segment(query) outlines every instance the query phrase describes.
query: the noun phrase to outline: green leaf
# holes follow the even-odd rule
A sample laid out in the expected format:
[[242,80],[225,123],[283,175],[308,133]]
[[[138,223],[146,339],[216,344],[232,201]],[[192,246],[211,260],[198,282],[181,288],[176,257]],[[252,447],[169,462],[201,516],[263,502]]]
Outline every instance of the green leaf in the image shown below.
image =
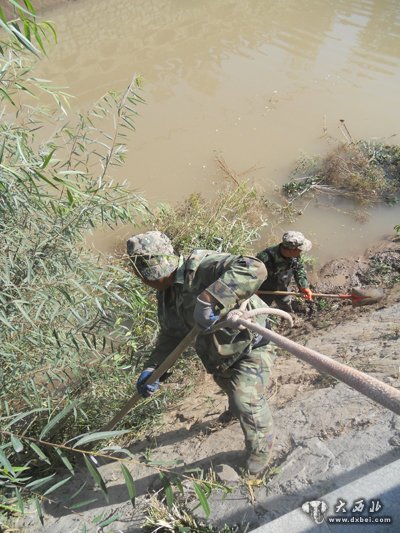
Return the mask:
[[46,27],[52,32],[54,39],[54,40],[57,44],[57,35],[55,30],[52,24],[51,25],[48,21],[44,21],[41,23],[42,27]]
[[13,476],[15,476],[15,472],[7,457],[5,456],[1,450],[0,451],[0,464],[2,464],[6,470],[6,471],[11,472]]
[[11,442],[14,449],[16,453],[20,453],[23,449],[24,447],[22,443],[16,436],[12,435],[11,436]]
[[105,514],[107,513],[103,513],[101,514],[96,516],[92,519],[92,523],[97,524],[102,520],[104,519],[104,514]]
[[92,346],[88,338],[83,331],[82,333],[81,331],[81,334],[86,344],[89,348],[92,348]]
[[[42,311],[44,306],[48,305],[48,301],[44,299],[39,305],[37,308],[35,315],[34,320],[37,321],[40,319]],[[32,279],[35,275],[32,269],[32,273],[31,276],[28,276]],[[30,265],[27,266],[30,267]]]
[[42,40],[39,33],[38,28],[35,24],[32,28],[37,42],[38,43],[40,48],[45,55],[47,55],[46,52],[45,48],[44,48]]
[[100,302],[96,296],[95,298],[95,302],[102,315],[105,316],[106,314]]
[[[14,107],[15,105],[15,104],[11,97],[7,92],[7,91],[2,88],[0,88],[0,94],[4,94],[3,95]],[[4,147],[4,142],[3,145]],[[1,159],[0,161],[1,163]]]
[[23,513],[24,515],[24,502],[19,488],[16,488],[15,490],[15,494],[17,501],[18,508],[22,515]]
[[31,34],[30,25],[30,21],[26,19],[25,21],[24,19],[24,33],[27,39],[30,40],[31,40]]
[[14,424],[18,422],[22,419],[34,413],[40,413],[38,412],[48,411],[48,409],[46,408],[36,408],[29,411],[21,413],[19,415],[12,419],[12,421],[7,425],[4,427],[10,427]]
[[123,464],[121,463],[120,465],[128,491],[129,497],[133,507],[135,506],[136,490],[134,481],[130,472],[127,467]]
[[[0,164],[1,164],[3,159],[4,151],[6,140],[6,138],[4,138],[0,151]],[[0,91],[3,91],[1,88]]]
[[[34,11],[29,11],[27,10],[17,2],[15,1],[17,0],[8,0],[9,3],[13,5],[19,10],[20,10],[30,16],[34,15]],[[29,8],[28,5],[27,7]]]
[[61,287],[55,287],[57,290],[61,292],[63,296],[67,299],[68,302],[72,303],[72,300],[70,295],[66,290]]
[[62,419],[68,415],[73,408],[75,408],[77,401],[74,401],[69,404],[59,413],[47,423],[45,427],[42,430],[40,434],[40,440],[42,440],[44,436],[48,434]]
[[116,452],[120,455],[121,454],[123,454],[132,459],[136,459],[134,455],[128,450],[124,448],[122,448],[118,446],[108,446],[100,448],[99,452],[101,452],[102,453],[107,451]]
[[174,477],[173,482],[177,487],[180,493],[183,494],[184,494],[184,489],[181,481],[179,477]]
[[60,487],[67,483],[71,478],[72,480],[72,476],[70,476],[60,481],[48,489],[47,488],[46,492],[42,495],[45,496],[56,490]]
[[114,515],[110,517],[97,524],[98,529],[99,528],[103,528],[112,523],[118,520],[120,520],[120,516],[118,515]]
[[22,45],[28,49],[31,52],[38,57],[40,57],[40,53],[38,49],[22,34],[16,26],[15,24],[10,24],[9,27],[10,30]]
[[75,498],[80,494],[87,484],[87,480],[83,482],[83,483],[73,495],[68,498],[69,501],[73,500]]
[[42,525],[44,525],[44,519],[42,510],[41,505],[37,497],[35,497],[34,500],[35,505],[38,516]]
[[61,348],[62,346],[62,345],[59,338],[58,332],[54,329],[52,331],[54,337],[55,337],[58,347]]
[[90,442],[106,439],[109,439],[129,432],[131,430],[120,430],[116,431],[110,431],[98,432],[86,435],[79,439],[73,446],[73,448],[78,448],[81,446]]
[[35,328],[37,327],[36,325],[31,319],[25,310],[23,306],[23,303],[17,300],[13,300],[15,301],[13,302],[15,306],[20,312],[25,319]]
[[41,167],[42,171],[47,166],[51,159],[56,149],[54,147],[54,149],[50,151],[44,159],[42,164]]
[[24,3],[27,8],[28,8],[29,12],[33,15],[35,15],[35,10],[33,6],[29,0],[24,0]]
[[30,443],[30,446],[35,453],[37,454],[39,458],[49,464],[51,464],[50,460],[48,458],[40,448],[34,443]]
[[108,504],[109,502],[109,498],[107,488],[102,478],[100,473],[97,468],[94,464],[92,460],[86,455],[84,455],[84,457],[85,463],[89,472],[96,484],[100,487],[107,502]]
[[75,201],[74,197],[71,192],[69,188],[67,188],[67,195],[69,203],[72,206],[75,202]]
[[69,506],[69,509],[77,509],[90,504],[98,501],[97,497],[93,499],[85,500]]
[[202,488],[198,483],[194,482],[193,481],[194,488],[197,495],[200,503],[205,513],[207,519],[209,517],[210,513],[210,509],[208,501],[206,496]]
[[56,189],[59,190],[59,189],[55,183],[49,179],[37,170],[34,170],[35,175]]
[[55,475],[55,473],[53,473],[53,474],[44,478],[34,480],[26,485],[25,488],[30,489],[36,489],[41,486],[49,482]]
[[[79,345],[72,334],[71,332],[69,336],[69,337],[74,345],[78,353],[80,353],[80,349]],[[81,317],[81,322],[84,323],[84,321]],[[73,310],[71,310],[72,314],[74,314]]]
[[7,24],[7,20],[1,7],[0,8],[0,20],[1,20],[6,24]]
[[55,448],[56,452],[60,458],[63,463],[66,467],[73,475],[75,474],[74,469],[71,463],[63,451],[59,448]]
[[19,512],[18,511],[18,509],[16,507],[5,505],[1,503],[0,504],[0,509],[7,511],[11,513]]
[[11,324],[3,314],[4,313],[0,312],[0,321],[3,322],[6,326],[10,328],[10,329],[15,331],[15,327]]
[[161,482],[163,486],[166,497],[166,500],[168,509],[171,509],[173,504],[174,498],[174,496],[172,488],[170,482],[163,472],[160,472],[160,476]]

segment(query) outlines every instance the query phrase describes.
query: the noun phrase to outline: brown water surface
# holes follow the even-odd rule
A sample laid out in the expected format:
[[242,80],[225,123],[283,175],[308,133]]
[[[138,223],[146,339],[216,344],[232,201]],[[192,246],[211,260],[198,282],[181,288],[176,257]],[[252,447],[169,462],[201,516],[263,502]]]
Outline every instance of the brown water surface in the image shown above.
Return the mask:
[[[41,74],[68,88],[76,97],[73,107],[85,107],[111,88],[123,89],[136,72],[144,77],[143,95],[146,101],[136,122],[137,130],[129,142],[129,157],[121,175],[152,201],[178,201],[192,191],[212,192],[219,175],[215,161],[215,153],[222,154],[228,165],[238,173],[256,165],[252,175],[267,195],[287,180],[288,173],[301,153],[312,155],[326,153],[334,144],[333,139],[344,140],[338,122],[343,118],[354,139],[373,137],[398,142],[400,111],[400,3],[396,0],[162,0],[78,0],[46,10],[45,15],[54,21],[60,41],[41,68]],[[361,224],[352,217],[352,205],[336,205],[335,209],[312,202],[293,226],[306,233],[315,242],[314,253],[321,261],[354,252],[359,253],[375,240],[393,231],[393,225],[400,222],[400,208],[379,207],[372,210],[368,222]],[[102,250],[110,246],[112,236],[95,240],[96,246]]]

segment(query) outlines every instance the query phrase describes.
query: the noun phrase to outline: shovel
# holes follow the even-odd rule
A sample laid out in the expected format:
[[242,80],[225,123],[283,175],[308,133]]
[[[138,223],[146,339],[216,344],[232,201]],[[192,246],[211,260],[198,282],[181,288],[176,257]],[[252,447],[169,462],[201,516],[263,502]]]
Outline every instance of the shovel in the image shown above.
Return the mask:
[[[163,375],[175,362],[184,351],[184,350],[188,348],[195,339],[200,330],[198,326],[194,326],[190,332],[185,336],[177,346],[169,355],[155,370],[152,374],[146,381],[144,384],[149,384],[153,383]],[[134,406],[142,397],[139,393],[135,393],[131,398],[120,410],[100,431],[111,431],[116,425]]]
[[[365,289],[357,288],[353,288],[350,294],[341,294],[319,293],[313,292],[313,297],[335,298],[342,299],[350,299],[353,306],[355,307],[374,304],[381,300],[384,295],[384,290],[377,288],[369,288]],[[303,293],[298,292],[276,291],[258,291],[257,294],[260,295],[266,294],[280,296],[304,296]]]

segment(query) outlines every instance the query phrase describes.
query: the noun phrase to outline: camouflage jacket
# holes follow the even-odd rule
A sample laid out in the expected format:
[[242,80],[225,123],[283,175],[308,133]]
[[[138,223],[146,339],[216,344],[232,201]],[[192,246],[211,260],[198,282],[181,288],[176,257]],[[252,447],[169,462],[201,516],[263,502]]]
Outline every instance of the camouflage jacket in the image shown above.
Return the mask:
[[307,276],[302,260],[298,258],[287,258],[281,255],[280,250],[280,245],[275,245],[277,246],[270,247],[258,253],[256,257],[263,262],[267,269],[268,275],[267,279],[260,289],[265,290],[287,290],[293,276],[299,289],[309,287]]
[[[253,257],[233,255],[206,250],[194,250],[187,259],[180,258],[174,282],[168,289],[157,292],[158,306],[158,314],[161,330],[156,346],[150,357],[150,364],[158,364],[165,359],[195,324],[193,314],[197,296],[206,289],[218,302],[217,311],[222,316],[250,297],[247,309],[265,307],[264,303],[258,296],[254,295],[266,277],[266,270],[262,262]],[[196,350],[208,372],[222,371],[236,362],[241,354],[256,344],[260,346],[268,343],[248,330],[234,330],[225,328],[212,333],[199,333],[196,343]],[[256,318],[260,324],[266,325],[265,315]]]

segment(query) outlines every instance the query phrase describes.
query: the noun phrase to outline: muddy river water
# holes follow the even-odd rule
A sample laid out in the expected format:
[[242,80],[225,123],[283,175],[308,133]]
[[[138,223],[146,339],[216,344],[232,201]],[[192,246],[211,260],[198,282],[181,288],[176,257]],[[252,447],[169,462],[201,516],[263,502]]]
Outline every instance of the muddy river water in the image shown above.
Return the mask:
[[[257,167],[250,174],[268,196],[285,182],[297,158],[303,153],[310,155],[323,154],[344,138],[338,126],[343,118],[354,139],[386,139],[391,143],[400,143],[400,3],[395,0],[113,0],[75,0],[46,9],[43,14],[56,25],[59,41],[40,68],[41,73],[76,96],[72,108],[85,108],[109,89],[124,89],[135,72],[143,76],[143,96],[146,100],[136,121],[136,130],[129,142],[129,155],[121,176],[151,201],[177,202],[194,190],[212,194],[221,177],[215,161],[215,154],[222,155],[229,167],[238,172]],[[365,223],[357,222],[351,214],[352,205],[336,205],[334,209],[312,202],[294,224],[277,229],[298,228],[315,242],[314,253],[320,261],[363,250],[376,239],[393,232],[393,225],[400,223],[400,207],[376,207]],[[109,246],[113,236],[95,241],[99,249]]]

